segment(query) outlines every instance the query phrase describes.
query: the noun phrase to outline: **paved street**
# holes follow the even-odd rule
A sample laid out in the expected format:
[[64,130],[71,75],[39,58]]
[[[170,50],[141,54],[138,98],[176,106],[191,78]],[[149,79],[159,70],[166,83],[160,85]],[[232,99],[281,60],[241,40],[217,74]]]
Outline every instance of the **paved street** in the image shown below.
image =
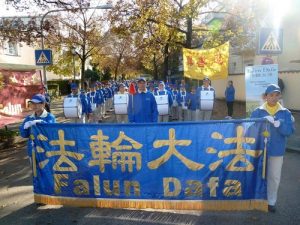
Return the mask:
[[[80,225],[107,224],[113,225],[117,224],[124,225],[142,224],[146,225],[163,224],[208,224],[212,225],[216,224],[221,225],[229,224],[242,225],[246,224],[261,225],[275,225],[280,224],[299,225],[300,219],[300,152],[294,151],[288,151],[284,160],[282,179],[279,192],[279,196],[277,208],[278,210],[275,214],[256,211],[237,212],[199,211],[165,211],[161,210],[155,211],[149,209],[145,210],[85,208],[81,208],[57,206],[36,206],[33,201],[32,189],[31,172],[26,154],[26,150],[23,142],[14,148],[0,150],[0,225],[66,225],[71,225],[76,224]],[[53,106],[53,111],[58,117],[58,122],[67,122],[61,115],[61,102],[55,102]],[[110,115],[105,121],[111,121],[114,117]]]

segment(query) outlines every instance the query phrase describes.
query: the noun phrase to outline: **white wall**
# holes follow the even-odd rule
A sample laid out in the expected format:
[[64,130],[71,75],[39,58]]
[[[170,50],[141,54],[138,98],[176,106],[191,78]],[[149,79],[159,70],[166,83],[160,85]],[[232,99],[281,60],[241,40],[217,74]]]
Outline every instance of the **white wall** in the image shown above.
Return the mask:
[[18,45],[18,55],[9,55],[5,54],[5,50],[2,48],[0,52],[0,63],[18,64],[29,65],[35,65],[35,61],[34,48],[30,47],[25,44],[21,44],[21,46],[18,42],[17,47]]
[[[286,108],[296,110],[300,110],[300,102],[299,98],[300,94],[300,72],[281,72],[283,73],[279,73],[279,77],[283,80],[285,87],[283,93],[283,99],[284,105]],[[242,75],[236,75],[228,76],[227,80],[216,80],[212,81],[212,85],[216,90],[216,97],[219,98],[224,99],[224,94],[226,87],[228,79],[229,80],[232,80],[235,88],[236,94],[236,100],[243,101],[245,101],[245,78],[244,74],[240,74]]]

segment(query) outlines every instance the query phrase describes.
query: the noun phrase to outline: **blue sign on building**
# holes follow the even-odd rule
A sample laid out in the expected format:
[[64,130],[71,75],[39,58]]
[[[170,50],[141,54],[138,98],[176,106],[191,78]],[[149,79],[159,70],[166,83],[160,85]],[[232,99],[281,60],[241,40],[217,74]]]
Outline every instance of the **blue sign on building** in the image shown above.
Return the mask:
[[35,50],[35,59],[36,65],[41,66],[53,65],[52,64],[52,50],[48,49],[43,49],[45,50]]
[[283,30],[281,29],[261,28],[259,35],[258,50],[258,54],[268,54],[266,55],[280,54],[282,53],[283,45]]

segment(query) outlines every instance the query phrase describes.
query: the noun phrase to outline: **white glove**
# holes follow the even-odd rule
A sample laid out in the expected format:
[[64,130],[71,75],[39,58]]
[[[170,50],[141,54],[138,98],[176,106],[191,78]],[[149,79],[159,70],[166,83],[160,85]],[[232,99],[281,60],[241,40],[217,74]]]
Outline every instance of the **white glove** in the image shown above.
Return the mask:
[[276,128],[280,126],[280,124],[281,124],[279,120],[275,120],[277,121],[274,121],[273,125],[274,123],[274,127],[276,127]]
[[274,118],[271,116],[265,116],[264,118],[268,120],[270,123],[274,124]]
[[34,121],[29,121],[25,122],[24,127],[24,129],[27,129],[33,126],[33,125],[37,125],[35,124],[43,122],[43,120],[32,120]]

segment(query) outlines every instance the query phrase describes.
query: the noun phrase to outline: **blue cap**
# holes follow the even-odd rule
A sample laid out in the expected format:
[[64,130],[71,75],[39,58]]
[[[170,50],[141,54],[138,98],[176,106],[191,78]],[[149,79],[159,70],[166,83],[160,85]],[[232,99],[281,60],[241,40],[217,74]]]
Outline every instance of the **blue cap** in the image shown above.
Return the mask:
[[142,82],[140,81],[146,82],[145,78],[140,78],[136,81],[138,82]]
[[45,103],[46,101],[45,96],[41,94],[36,94],[36,96],[35,94],[29,102],[35,103],[39,104],[37,103]]
[[265,93],[266,95],[272,93],[277,92],[281,93],[280,87],[278,85],[274,84],[270,84],[270,86],[269,84],[265,91]]
[[165,85],[164,81],[160,81],[159,84]]
[[71,85],[71,89],[77,89],[78,87],[76,83],[72,83]]

